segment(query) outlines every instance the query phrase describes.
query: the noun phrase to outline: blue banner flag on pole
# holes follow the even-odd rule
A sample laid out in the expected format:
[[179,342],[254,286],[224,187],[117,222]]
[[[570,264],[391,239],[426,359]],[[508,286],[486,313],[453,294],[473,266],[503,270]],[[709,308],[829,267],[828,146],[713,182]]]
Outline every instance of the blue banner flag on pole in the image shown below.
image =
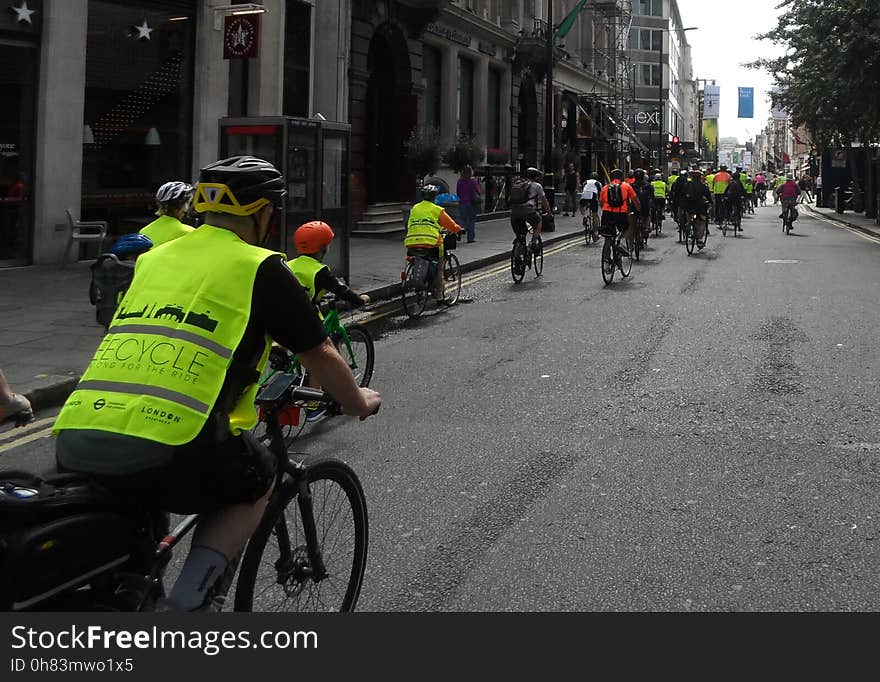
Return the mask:
[[739,87],[738,90],[739,95],[738,104],[738,118],[754,118],[754,87]]

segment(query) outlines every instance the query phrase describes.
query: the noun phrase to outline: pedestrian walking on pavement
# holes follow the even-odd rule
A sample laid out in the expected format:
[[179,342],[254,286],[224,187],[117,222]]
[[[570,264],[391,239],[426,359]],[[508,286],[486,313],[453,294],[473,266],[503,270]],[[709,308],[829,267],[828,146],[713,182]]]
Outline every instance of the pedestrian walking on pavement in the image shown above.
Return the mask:
[[477,207],[482,199],[478,181],[473,175],[473,168],[468,164],[462,169],[456,188],[456,193],[459,198],[459,204],[462,226],[466,231],[467,237],[467,243],[473,243],[476,239],[475,231]]
[[17,426],[21,426],[33,420],[33,411],[30,401],[23,395],[13,392],[1,369],[0,371],[0,424],[10,420],[14,420]]
[[576,194],[581,187],[580,176],[573,163],[569,163],[564,176],[564,199],[563,216],[574,216],[577,204]]

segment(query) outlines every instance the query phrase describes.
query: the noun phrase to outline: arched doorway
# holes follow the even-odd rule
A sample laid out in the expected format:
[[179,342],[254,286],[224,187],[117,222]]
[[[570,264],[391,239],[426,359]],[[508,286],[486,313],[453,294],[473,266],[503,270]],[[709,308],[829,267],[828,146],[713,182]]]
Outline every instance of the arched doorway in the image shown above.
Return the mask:
[[417,112],[415,99],[412,94],[411,74],[406,39],[402,31],[392,23],[386,22],[376,29],[370,44],[367,60],[369,75],[366,100],[365,135],[365,179],[368,203],[393,202],[411,198],[414,181],[406,171],[404,143],[416,121]]
[[522,156],[522,167],[537,166],[537,134],[538,130],[537,99],[534,81],[531,76],[525,76],[521,82],[519,93],[518,138],[518,149]]

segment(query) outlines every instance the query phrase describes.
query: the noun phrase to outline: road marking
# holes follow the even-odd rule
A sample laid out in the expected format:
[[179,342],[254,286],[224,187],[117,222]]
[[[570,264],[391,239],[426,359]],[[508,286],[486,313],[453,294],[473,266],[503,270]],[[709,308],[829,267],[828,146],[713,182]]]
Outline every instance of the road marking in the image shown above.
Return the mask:
[[[504,265],[498,266],[487,272],[467,277],[462,277],[462,287],[469,285],[501,273],[510,271],[510,263]],[[390,316],[399,313],[398,308],[378,313],[372,313],[364,317],[357,317],[353,320],[358,323],[364,324],[382,319]],[[575,235],[565,239],[572,239],[571,243],[554,246],[544,252],[545,256],[553,255],[573,247],[581,243],[582,235]]]
[[2,453],[17,447],[21,446],[47,436],[50,436],[53,428],[51,427],[45,429],[17,439],[4,444],[0,446],[0,453]]
[[875,243],[880,244],[880,238],[868,234],[832,219],[827,218],[808,209],[808,214],[815,219],[825,222],[833,226],[847,231],[868,241]]
[[795,264],[800,262],[799,260],[787,259],[776,259],[772,260],[765,260],[764,263],[775,264]]

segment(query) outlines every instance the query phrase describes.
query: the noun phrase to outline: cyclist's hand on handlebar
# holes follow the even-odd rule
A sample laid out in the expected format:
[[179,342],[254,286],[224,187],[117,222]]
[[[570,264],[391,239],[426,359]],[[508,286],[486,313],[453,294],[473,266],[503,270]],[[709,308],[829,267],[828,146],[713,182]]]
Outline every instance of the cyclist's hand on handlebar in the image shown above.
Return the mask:
[[382,401],[380,394],[376,391],[368,388],[359,388],[359,399],[357,405],[343,405],[342,410],[343,414],[360,417],[362,421],[368,417],[377,413],[381,405]]
[[369,304],[371,300],[368,294],[362,294],[361,293],[360,298],[364,305]]

